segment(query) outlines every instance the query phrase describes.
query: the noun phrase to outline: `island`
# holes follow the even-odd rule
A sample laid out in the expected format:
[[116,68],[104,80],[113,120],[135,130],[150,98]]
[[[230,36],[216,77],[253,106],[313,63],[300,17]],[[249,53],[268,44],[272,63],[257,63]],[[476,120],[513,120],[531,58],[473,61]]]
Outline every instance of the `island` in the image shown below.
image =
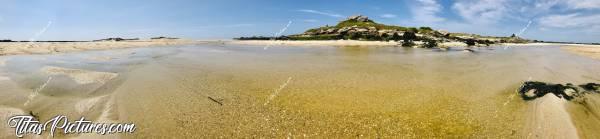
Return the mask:
[[351,16],[334,26],[330,26],[328,25],[321,27],[309,29],[303,33],[291,35],[270,37],[258,36],[233,38],[237,40],[245,41],[250,40],[278,40],[301,41],[308,41],[343,40],[373,41],[388,42],[392,42],[387,44],[399,45],[407,47],[423,47],[427,48],[457,46],[489,46],[493,44],[508,43],[513,43],[522,44],[526,43],[541,42],[536,40],[530,40],[522,38],[514,34],[507,37],[486,36],[466,33],[453,33],[446,31],[433,29],[430,27],[407,27],[381,24],[369,19],[369,17],[361,15],[357,15],[355,16]]

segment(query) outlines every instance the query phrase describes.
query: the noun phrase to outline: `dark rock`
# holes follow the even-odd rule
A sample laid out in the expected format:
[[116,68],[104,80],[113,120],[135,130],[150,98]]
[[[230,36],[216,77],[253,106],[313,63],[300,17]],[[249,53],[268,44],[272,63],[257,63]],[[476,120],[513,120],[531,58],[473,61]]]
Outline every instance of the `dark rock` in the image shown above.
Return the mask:
[[476,41],[473,39],[466,39],[465,42],[468,46],[472,46],[476,45]]
[[583,84],[578,86],[586,90],[587,91],[592,91],[598,93],[600,92],[600,84],[594,83],[586,83],[588,84]]
[[438,44],[436,40],[432,39],[425,39],[424,42],[425,42],[423,46],[423,47],[428,48],[434,48],[438,47]]
[[180,38],[168,37],[161,36],[159,37],[155,37],[151,38],[152,40],[161,39],[178,39]]
[[416,32],[406,31],[408,32],[404,32],[403,37],[402,35],[404,42],[410,42],[412,43],[415,39],[416,41],[417,37],[415,33]]
[[464,49],[464,51],[474,53],[476,53],[476,51],[472,49],[468,48],[466,49]]
[[542,97],[547,94],[552,94],[556,96],[567,100],[571,100],[584,94],[589,93],[598,93],[598,89],[600,88],[600,84],[592,83],[585,84],[577,86],[569,83],[565,84],[566,85],[560,84],[553,84],[535,81],[526,81],[521,87],[518,91],[521,96],[524,100],[532,100],[537,98]]
[[116,38],[108,38],[104,39],[94,40],[92,41],[130,41],[139,40],[139,38],[123,39],[125,38],[114,37]]

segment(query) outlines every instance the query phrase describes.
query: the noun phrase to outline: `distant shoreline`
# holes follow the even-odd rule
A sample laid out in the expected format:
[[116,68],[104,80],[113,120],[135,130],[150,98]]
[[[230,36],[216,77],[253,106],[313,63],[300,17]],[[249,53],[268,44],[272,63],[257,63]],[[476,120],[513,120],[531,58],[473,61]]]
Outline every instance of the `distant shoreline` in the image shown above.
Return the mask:
[[[401,42],[389,41],[370,41],[348,40],[234,40],[230,41],[223,41],[227,44],[246,45],[258,45],[262,46],[266,45],[273,46],[335,46],[401,46]],[[600,45],[571,44],[569,43],[540,43],[505,43],[491,44],[488,46],[538,46],[543,45],[576,46],[596,46],[600,47]],[[440,47],[468,47],[467,43],[459,42],[442,42],[444,43],[439,43]],[[476,45],[472,47],[482,47],[487,45]],[[424,42],[414,42],[419,44]]]
[[127,48],[149,47],[162,46],[168,46],[191,45],[206,44],[212,41],[204,41],[184,40],[180,39],[174,40],[164,40],[147,40],[125,41],[56,41],[22,42],[0,42],[0,56],[11,55],[20,55],[43,54],[49,54],[71,52],[98,50],[120,49]]
[[[402,42],[388,41],[369,41],[347,40],[324,40],[302,41],[278,40],[192,40],[178,39],[166,40],[146,40],[124,41],[49,41],[27,42],[0,42],[0,56],[11,55],[51,54],[55,53],[76,52],[81,51],[102,50],[145,47],[168,46],[195,45],[207,44],[228,45],[239,45],[262,46],[400,46]],[[600,59],[600,45],[569,44],[561,43],[503,43],[501,44],[494,44],[489,46],[539,46],[546,45],[567,46],[564,49],[577,54],[594,58]],[[443,43],[439,43],[440,47],[467,47],[466,43],[458,42],[447,42]],[[572,47],[574,46],[584,46],[582,47]],[[416,42],[417,44],[422,42]]]

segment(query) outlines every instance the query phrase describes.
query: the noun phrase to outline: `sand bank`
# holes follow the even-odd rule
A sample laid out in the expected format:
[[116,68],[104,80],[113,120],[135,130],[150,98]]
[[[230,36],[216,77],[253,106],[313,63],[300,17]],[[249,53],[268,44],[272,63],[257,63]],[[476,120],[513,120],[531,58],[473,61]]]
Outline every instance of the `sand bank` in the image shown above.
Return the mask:
[[246,40],[242,41],[234,40],[233,41],[229,41],[225,42],[226,44],[245,45],[249,45],[272,46],[350,46],[354,45],[365,46],[395,46],[399,45],[399,42],[389,41],[391,42],[375,41],[368,41],[346,40],[330,40],[308,41],[296,41],[266,40]]
[[108,49],[131,48],[140,47],[163,46],[174,46],[189,45],[206,44],[212,41],[203,41],[181,40],[155,40],[153,41],[120,41],[116,42],[112,41],[92,42],[4,42],[0,43],[0,55],[12,55],[35,54],[45,54],[66,52],[70,52],[90,50],[104,50]]
[[73,69],[57,67],[48,66],[43,68],[42,71],[50,75],[65,75],[69,77],[79,84],[83,84],[98,83],[104,84],[108,81],[118,76],[118,74],[114,73],[104,72],[90,71],[78,69]]
[[568,46],[563,46],[562,49],[566,50],[569,52],[575,53],[575,54],[592,58],[600,60],[600,45],[566,45]]
[[571,139],[579,138],[576,129],[566,108],[567,101],[559,98],[552,94],[548,94],[541,98],[537,99],[533,101],[529,108],[531,113],[529,113],[528,121],[530,121],[526,127],[529,132],[526,136],[529,138],[573,138]]
[[[161,40],[159,41],[121,41],[115,42],[111,41],[95,42],[37,42],[33,43],[29,42],[4,42],[0,43],[0,55],[15,55],[38,54],[44,54],[81,51],[90,50],[101,50],[127,48],[160,46],[173,46],[190,45],[211,44],[211,43],[223,45],[227,44],[232,45],[246,45],[271,46],[397,46],[401,45],[401,42],[391,41],[387,42],[383,41],[369,41],[347,40],[328,40],[306,41],[259,40],[246,40],[242,41],[236,40],[223,41],[219,40],[205,40],[201,41],[185,40]],[[467,45],[461,42],[444,42],[439,44],[440,47],[466,47]],[[552,45],[547,43],[530,43],[528,44],[498,44],[496,45],[509,46],[537,46]],[[96,60],[106,61],[106,58],[95,59]],[[0,58],[0,67],[3,62]],[[422,42],[414,42],[417,44],[422,44]]]

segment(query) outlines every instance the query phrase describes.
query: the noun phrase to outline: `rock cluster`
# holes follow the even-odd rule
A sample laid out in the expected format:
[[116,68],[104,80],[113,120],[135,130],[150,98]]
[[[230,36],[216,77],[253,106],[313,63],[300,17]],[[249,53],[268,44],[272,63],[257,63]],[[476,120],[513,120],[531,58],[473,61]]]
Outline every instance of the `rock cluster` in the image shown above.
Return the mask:
[[592,83],[583,84],[578,86],[568,83],[564,85],[562,84],[554,84],[535,81],[527,81],[519,88],[518,92],[524,100],[532,100],[537,98],[542,97],[547,94],[552,94],[556,96],[567,100],[571,100],[575,98],[583,95],[587,93],[600,93],[600,84]]
[[359,15],[353,15],[355,16],[351,16],[346,19],[349,20],[353,20],[361,22],[372,22],[367,16]]
[[164,39],[178,39],[180,38],[168,37],[161,36],[159,37],[155,37],[151,38],[151,40],[155,40]]
[[323,28],[313,31],[308,31],[302,34],[303,35],[307,36],[308,35],[333,35],[354,34],[358,34],[376,36],[383,36],[387,35],[391,36],[395,33],[401,35],[406,31],[393,30],[385,29],[380,30],[374,27],[369,27],[349,26],[351,27],[333,28]]
[[96,42],[99,41],[128,41],[139,40],[139,38],[135,38],[127,39],[117,37],[115,38],[108,38],[104,39],[94,40],[92,40]]

